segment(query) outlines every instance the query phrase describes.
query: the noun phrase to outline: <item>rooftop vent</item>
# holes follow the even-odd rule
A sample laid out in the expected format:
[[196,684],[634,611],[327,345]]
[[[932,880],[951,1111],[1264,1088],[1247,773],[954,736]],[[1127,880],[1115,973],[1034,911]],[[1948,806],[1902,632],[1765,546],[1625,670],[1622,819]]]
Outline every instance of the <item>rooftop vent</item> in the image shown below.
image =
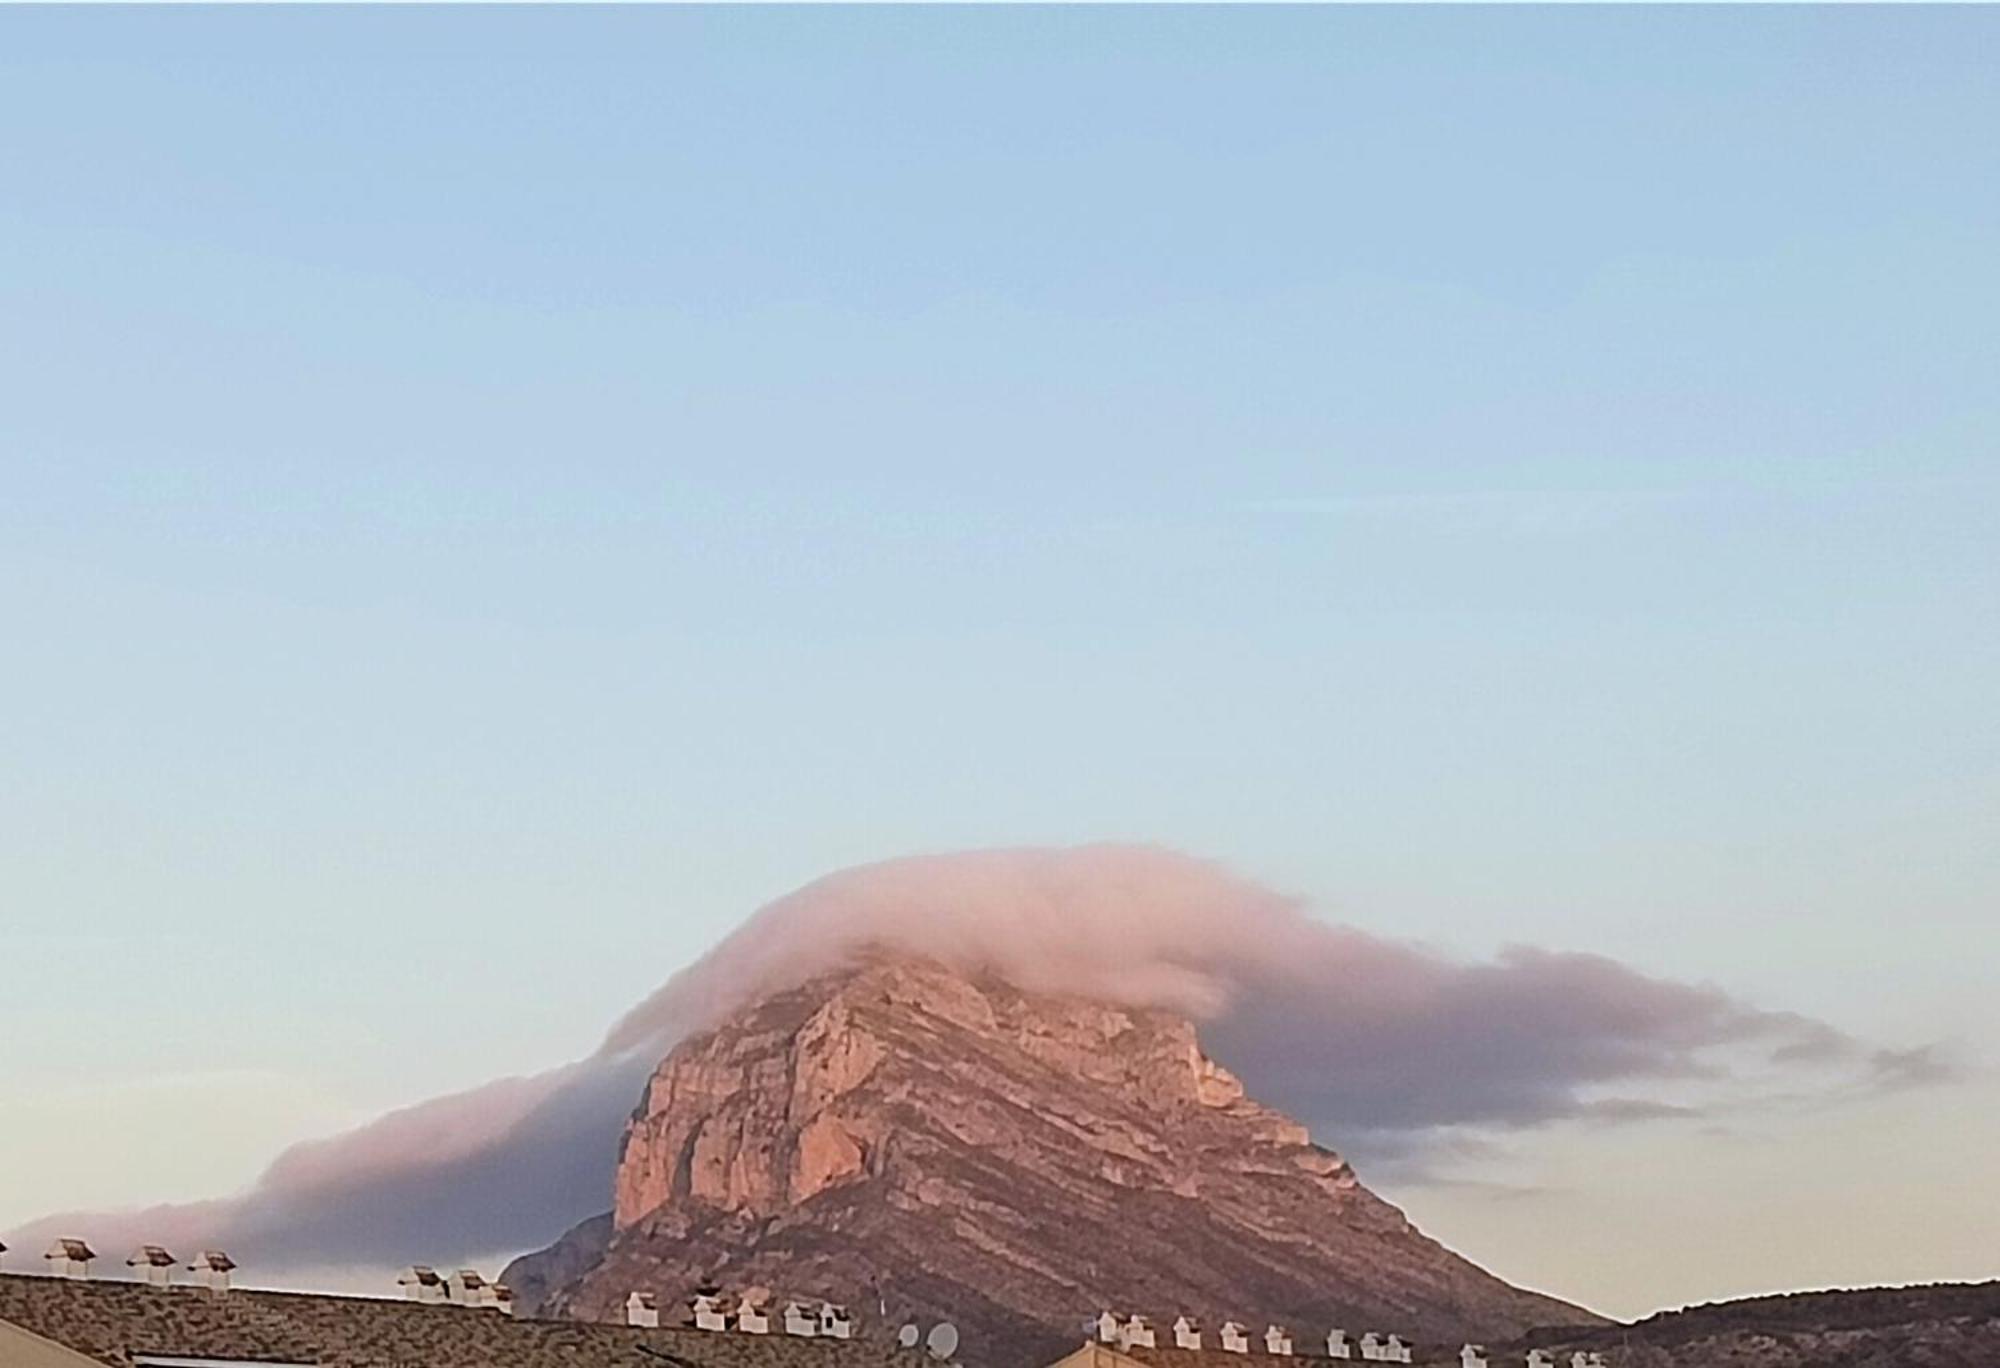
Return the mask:
[[404,1288],[406,1298],[424,1304],[440,1304],[446,1300],[447,1290],[444,1280],[429,1266],[411,1265],[398,1277],[398,1285]]
[[479,1307],[485,1304],[486,1281],[477,1270],[462,1268],[450,1276],[446,1283],[446,1296],[449,1301],[467,1307]]
[[227,1253],[220,1249],[203,1250],[188,1266],[198,1284],[216,1293],[227,1292],[230,1286],[230,1274],[237,1266]]
[[1461,1368],[1489,1368],[1489,1361],[1486,1356],[1484,1345],[1468,1344],[1462,1346],[1460,1353]]
[[8,1246],[4,1242],[0,1242],[0,1266],[4,1266],[4,1257],[8,1250]]
[[1529,1350],[1526,1360],[1527,1368],[1554,1368],[1554,1360],[1548,1351],[1538,1348]]
[[1175,1348],[1190,1350],[1199,1350],[1202,1346],[1202,1335],[1199,1323],[1189,1316],[1181,1315],[1174,1321],[1173,1329]]
[[1224,1351],[1239,1354],[1247,1354],[1249,1350],[1249,1342],[1246,1328],[1233,1320],[1228,1320],[1220,1327],[1219,1336],[1221,1346]]
[[1135,1313],[1125,1322],[1120,1331],[1120,1348],[1141,1347],[1151,1348],[1156,1347],[1156,1334],[1148,1319]]
[[1335,1328],[1329,1331],[1327,1338],[1327,1352],[1329,1357],[1339,1359],[1351,1359],[1353,1355],[1353,1347],[1344,1330],[1340,1328]]
[[816,1313],[804,1303],[799,1301],[788,1301],[783,1309],[783,1329],[787,1335],[815,1337],[819,1331],[819,1319]]
[[1268,1327],[1265,1336],[1266,1351],[1270,1354],[1280,1356],[1290,1356],[1294,1350],[1291,1337],[1285,1329],[1275,1324]]
[[821,1306],[819,1316],[819,1335],[837,1339],[847,1339],[852,1337],[852,1319],[846,1307],[828,1301]]
[[1101,1312],[1095,1322],[1095,1334],[1099,1342],[1113,1344],[1120,1342],[1122,1323],[1116,1313],[1108,1309]]
[[1367,1361],[1383,1361],[1382,1344],[1378,1335],[1373,1331],[1364,1333],[1359,1343],[1360,1358]]
[[736,1308],[735,1319],[736,1328],[741,1332],[753,1334],[769,1334],[771,1326],[768,1305],[768,1294],[754,1290],[745,1293],[739,1300]]
[[1604,1361],[1601,1352],[1595,1351],[1577,1351],[1571,1355],[1571,1368],[1604,1368]]
[[725,1300],[719,1288],[705,1287],[697,1290],[691,1304],[693,1322],[696,1328],[709,1331],[722,1331],[728,1329],[728,1314]]
[[60,1276],[76,1278],[87,1278],[89,1273],[89,1265],[97,1256],[87,1243],[80,1239],[65,1237],[56,1240],[43,1257],[48,1261],[51,1273]]
[[1397,1334],[1389,1334],[1383,1344],[1381,1354],[1382,1361],[1409,1364],[1412,1360],[1411,1348]]
[[135,1270],[144,1281],[155,1286],[169,1286],[178,1262],[174,1256],[159,1245],[140,1245],[125,1262],[127,1267]]
[[635,1290],[629,1294],[625,1304],[627,1326],[646,1328],[657,1328],[659,1324],[659,1312],[653,1294]]
[[516,1307],[515,1292],[504,1283],[495,1282],[488,1287],[487,1305],[501,1314],[510,1316],[514,1314]]

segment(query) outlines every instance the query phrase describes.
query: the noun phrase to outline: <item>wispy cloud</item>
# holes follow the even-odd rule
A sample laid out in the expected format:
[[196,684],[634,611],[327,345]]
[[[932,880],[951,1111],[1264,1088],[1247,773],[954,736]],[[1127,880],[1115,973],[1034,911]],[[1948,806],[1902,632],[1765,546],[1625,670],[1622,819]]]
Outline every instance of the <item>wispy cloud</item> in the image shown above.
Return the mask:
[[36,1223],[30,1238],[75,1230],[115,1240],[219,1241],[264,1266],[309,1267],[447,1257],[540,1244],[608,1204],[619,1129],[653,1063],[677,1040],[756,998],[885,947],[1000,976],[1030,990],[1087,995],[1194,1016],[1210,1049],[1261,1097],[1308,1122],[1322,1141],[1442,1173],[1454,1146],[1477,1146],[1479,1127],[1515,1130],[1568,1119],[1640,1124],[1695,1114],[1686,1089],[1730,1081],[1740,1056],[1815,1075],[1832,1069],[1862,1086],[1908,1086],[1945,1076],[1931,1051],[1869,1050],[1814,1019],[1759,1008],[1719,990],[1651,976],[1603,957],[1517,945],[1488,960],[1464,960],[1314,917],[1299,903],[1201,860],[1149,847],[969,851],[843,870],[774,902],[621,1019],[594,1056],[538,1077],[506,1079],[399,1111],[343,1135],[291,1148],[242,1196],[113,1216],[76,1212]]

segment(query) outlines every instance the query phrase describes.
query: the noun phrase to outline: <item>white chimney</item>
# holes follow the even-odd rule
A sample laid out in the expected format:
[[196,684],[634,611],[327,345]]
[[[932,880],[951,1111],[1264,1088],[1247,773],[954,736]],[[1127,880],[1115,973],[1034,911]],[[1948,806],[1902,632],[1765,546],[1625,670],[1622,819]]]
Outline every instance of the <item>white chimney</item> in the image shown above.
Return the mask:
[[823,1304],[820,1310],[819,1333],[823,1336],[839,1339],[852,1338],[852,1319],[844,1306],[828,1302]]
[[1382,1348],[1382,1359],[1389,1362],[1410,1363],[1412,1359],[1410,1347],[1395,1334],[1390,1334]]
[[635,1290],[629,1294],[625,1304],[626,1322],[628,1326],[644,1328],[657,1328],[659,1324],[659,1312],[653,1294]]
[[482,1275],[475,1270],[462,1268],[450,1276],[446,1284],[446,1300],[465,1307],[474,1308],[485,1305],[485,1292],[487,1285]]
[[1382,1347],[1377,1334],[1373,1331],[1364,1333],[1359,1344],[1361,1359],[1368,1361],[1382,1361]]
[[1123,1348],[1137,1347],[1156,1348],[1156,1337],[1153,1327],[1146,1318],[1135,1313],[1126,1322],[1121,1330],[1120,1343]]
[[1269,1326],[1265,1334],[1266,1351],[1273,1356],[1288,1356],[1292,1354],[1293,1348],[1291,1337],[1283,1328],[1274,1324]]
[[1490,1368],[1489,1362],[1485,1354],[1484,1346],[1469,1343],[1462,1346],[1460,1353],[1461,1368]]
[[0,1267],[4,1267],[4,1258],[7,1251],[8,1247],[4,1242],[0,1242]]
[[203,1250],[188,1266],[198,1284],[215,1293],[226,1293],[230,1286],[230,1276],[236,1265],[226,1252],[219,1250]]
[[398,1285],[404,1288],[406,1299],[423,1304],[441,1304],[446,1300],[447,1290],[444,1280],[429,1266],[411,1265],[398,1278]]
[[1353,1347],[1344,1330],[1340,1328],[1333,1328],[1327,1336],[1327,1350],[1329,1358],[1348,1359],[1353,1358]]
[[497,1282],[489,1286],[487,1304],[502,1315],[512,1316],[515,1310],[515,1295],[512,1289],[505,1284]]
[[134,1270],[141,1279],[150,1285],[162,1287],[170,1286],[177,1263],[176,1258],[159,1245],[141,1245],[125,1262],[127,1267]]
[[799,1301],[788,1301],[783,1309],[783,1330],[788,1335],[810,1337],[818,1334],[818,1318],[811,1308]]
[[724,1331],[728,1329],[728,1314],[725,1300],[719,1288],[706,1287],[698,1289],[691,1303],[693,1323],[696,1328],[706,1331]]
[[1554,1360],[1548,1351],[1538,1348],[1529,1350],[1526,1360],[1527,1368],[1555,1368]]
[[767,1334],[771,1331],[767,1297],[761,1293],[753,1291],[745,1293],[739,1301],[736,1309],[735,1324],[739,1331],[752,1334]]
[[1096,1332],[1099,1342],[1110,1344],[1119,1343],[1121,1336],[1121,1322],[1114,1312],[1108,1309],[1101,1312],[1096,1322]]
[[97,1256],[84,1240],[65,1237],[57,1239],[43,1257],[48,1261],[51,1273],[57,1276],[76,1278],[87,1278],[89,1274],[89,1265]]
[[1202,1346],[1202,1336],[1199,1323],[1186,1315],[1177,1317],[1173,1327],[1175,1347],[1180,1349],[1199,1350]]
[[1249,1345],[1247,1333],[1244,1327],[1232,1319],[1222,1325],[1219,1331],[1219,1336],[1222,1349],[1227,1352],[1242,1354],[1248,1353]]

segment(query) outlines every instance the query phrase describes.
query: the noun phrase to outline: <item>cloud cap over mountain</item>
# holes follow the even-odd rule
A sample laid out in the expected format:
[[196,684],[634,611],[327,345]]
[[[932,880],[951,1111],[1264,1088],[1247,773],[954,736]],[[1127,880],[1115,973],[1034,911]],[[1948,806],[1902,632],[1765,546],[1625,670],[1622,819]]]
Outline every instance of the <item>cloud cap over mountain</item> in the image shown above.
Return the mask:
[[1855,1054],[1855,1044],[1822,1022],[1747,1004],[1719,990],[1652,977],[1603,957],[1514,945],[1488,961],[1470,961],[1311,916],[1304,904],[1200,859],[1155,847],[1099,845],[1057,849],[999,849],[897,859],[835,872],[771,903],[617,1023],[604,1044],[608,1054],[666,1043],[756,998],[875,947],[929,956],[964,970],[993,973],[1032,991],[1073,993],[1180,1012],[1204,1024],[1204,1039],[1258,1094],[1317,1125],[1397,1132],[1478,1123],[1522,1124],[1585,1113],[1597,1086],[1683,1080],[1718,1071],[1717,1051],[1778,1062],[1835,1062]]
[[973,851],[890,860],[833,873],[769,904],[621,1019],[592,1057],[533,1078],[503,1080],[396,1112],[344,1135],[289,1149],[242,1195],[122,1215],[70,1213],[33,1223],[18,1244],[60,1232],[221,1244],[264,1266],[316,1267],[464,1256],[545,1243],[569,1223],[607,1206],[618,1132],[648,1070],[675,1041],[757,999],[874,950],[921,955],[1039,992],[1070,993],[1182,1012],[1200,1022],[1207,1046],[1262,1099],[1305,1120],[1336,1146],[1374,1135],[1379,1149],[1452,1126],[1527,1125],[1575,1116],[1640,1118],[1673,1107],[1598,1094],[1726,1077],[1741,1062],[1775,1070],[1851,1063],[1864,1074],[1879,1059],[1822,1022],[1753,1006],[1716,989],[1656,978],[1601,957],[1518,946],[1477,962],[1313,918],[1302,904],[1203,860],[1149,846],[1096,846]]

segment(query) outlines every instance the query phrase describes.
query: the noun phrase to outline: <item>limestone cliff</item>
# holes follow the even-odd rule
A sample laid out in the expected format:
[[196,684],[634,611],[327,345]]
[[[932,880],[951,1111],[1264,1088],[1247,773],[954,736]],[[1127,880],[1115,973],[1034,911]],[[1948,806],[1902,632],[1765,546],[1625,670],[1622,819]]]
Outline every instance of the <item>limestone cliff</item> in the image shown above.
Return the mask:
[[1049,1352],[1074,1343],[1083,1320],[1101,1307],[1291,1324],[1304,1343],[1332,1324],[1501,1341],[1533,1325],[1594,1320],[1576,1307],[1504,1284],[1421,1234],[1295,1122],[1249,1099],[1239,1081],[1204,1054],[1190,1023],[1166,1014],[1028,994],[996,982],[975,982],[927,961],[875,960],[768,999],[717,1030],[682,1043],[656,1070],[624,1136],[611,1228],[585,1226],[551,1252],[522,1261],[509,1280],[545,1292],[545,1309],[609,1318],[635,1288],[675,1305],[701,1279],[833,1298],[889,1319],[953,1317],[981,1359]]

